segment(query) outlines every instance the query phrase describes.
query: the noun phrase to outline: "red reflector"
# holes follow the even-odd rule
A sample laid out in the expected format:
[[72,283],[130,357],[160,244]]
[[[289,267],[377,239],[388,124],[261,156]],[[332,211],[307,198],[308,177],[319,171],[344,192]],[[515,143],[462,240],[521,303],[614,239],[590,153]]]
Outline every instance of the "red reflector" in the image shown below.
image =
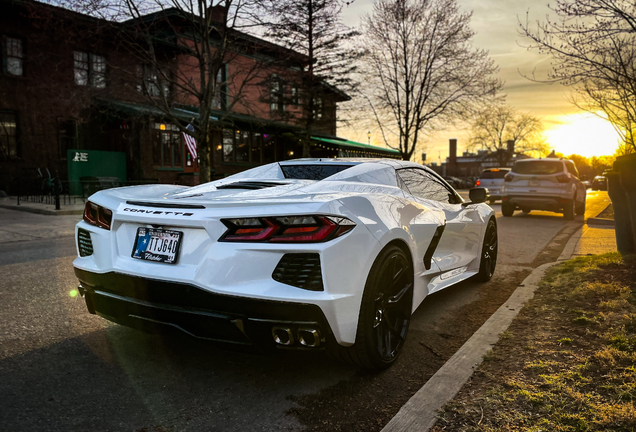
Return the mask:
[[317,227],[299,227],[295,228],[288,228],[283,231],[283,235],[285,234],[306,233],[312,232],[317,230],[319,228]]
[[[264,223],[268,226],[259,228],[241,228],[230,234],[225,237],[228,240],[258,241],[265,240],[269,238],[279,227],[271,222],[267,219],[264,219]],[[239,231],[244,231],[244,233],[240,233]],[[243,234],[245,235],[238,235]]]
[[88,223],[92,225],[100,227],[105,229],[110,230],[110,226],[112,221],[112,211],[108,209],[93,203],[89,201],[86,201],[83,217],[83,220]]
[[263,228],[244,228],[242,229],[238,229],[236,232],[236,234],[244,234],[255,233],[259,232],[263,230]]
[[[308,227],[312,228],[313,232],[303,235],[290,236],[286,235],[295,229],[304,229],[302,228],[290,228],[285,230],[281,236],[275,236],[269,240],[273,242],[287,242],[291,241],[296,242],[312,242],[321,241],[328,237],[328,236],[339,226],[327,218],[321,217],[316,218],[324,225],[320,227]],[[302,235],[302,232],[298,233]]]
[[476,186],[479,186],[481,183],[479,179],[478,181],[477,179]]

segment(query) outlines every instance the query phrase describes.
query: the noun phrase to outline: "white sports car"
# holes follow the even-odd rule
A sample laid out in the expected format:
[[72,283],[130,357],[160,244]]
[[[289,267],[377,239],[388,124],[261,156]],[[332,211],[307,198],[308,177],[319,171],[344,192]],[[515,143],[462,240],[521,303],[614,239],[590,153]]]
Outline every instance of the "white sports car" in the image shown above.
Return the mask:
[[435,172],[419,164],[393,160],[327,159],[300,159],[261,166],[217,181],[193,187],[166,185],[136,186],[99,191],[87,201],[83,220],[76,227],[78,256],[73,263],[89,311],[120,324],[145,330],[179,331],[202,339],[269,348],[325,349],[336,358],[368,368],[385,368],[397,359],[407,334],[411,315],[427,295],[474,276],[483,281],[491,279],[497,260],[497,227],[493,210],[483,202],[487,199],[487,189],[471,189],[469,204]]

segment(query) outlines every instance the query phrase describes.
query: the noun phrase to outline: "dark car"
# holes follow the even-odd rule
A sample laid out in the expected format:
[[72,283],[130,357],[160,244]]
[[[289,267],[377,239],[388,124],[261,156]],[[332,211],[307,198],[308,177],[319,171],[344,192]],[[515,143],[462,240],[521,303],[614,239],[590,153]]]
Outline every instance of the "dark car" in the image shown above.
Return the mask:
[[596,176],[592,182],[592,188],[593,190],[597,190],[606,191],[607,189],[607,178],[603,176]]

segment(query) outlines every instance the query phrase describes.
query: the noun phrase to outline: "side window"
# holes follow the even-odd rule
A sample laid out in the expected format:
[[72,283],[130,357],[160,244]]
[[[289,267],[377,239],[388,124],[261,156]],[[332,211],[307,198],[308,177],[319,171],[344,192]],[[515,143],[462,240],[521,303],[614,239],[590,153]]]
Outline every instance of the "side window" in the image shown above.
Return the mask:
[[442,183],[432,175],[421,169],[403,169],[397,171],[398,175],[402,180],[412,195],[422,198],[448,203],[455,203],[454,194]]
[[573,162],[569,161],[566,161],[566,166],[569,173],[578,178],[579,176],[579,174]]

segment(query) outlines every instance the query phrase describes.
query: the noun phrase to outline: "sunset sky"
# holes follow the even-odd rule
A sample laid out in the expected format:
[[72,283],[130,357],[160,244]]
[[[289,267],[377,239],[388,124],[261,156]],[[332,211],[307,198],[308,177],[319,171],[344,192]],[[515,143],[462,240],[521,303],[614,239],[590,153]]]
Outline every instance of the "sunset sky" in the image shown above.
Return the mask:
[[[618,146],[618,136],[609,123],[593,115],[581,112],[568,101],[570,89],[558,84],[551,85],[533,82],[521,75],[534,75],[538,78],[545,78],[551,58],[523,48],[528,43],[517,32],[519,20],[525,22],[527,12],[531,23],[543,18],[550,12],[546,5],[549,0],[457,0],[464,11],[473,11],[472,26],[476,33],[473,44],[479,48],[487,49],[500,68],[499,77],[506,82],[503,93],[507,94],[507,103],[516,109],[529,112],[543,120],[546,131],[545,136],[551,148],[567,155],[575,153],[587,156],[613,154]],[[439,158],[443,162],[448,154],[448,138],[458,138],[458,151],[462,153],[467,142],[466,125],[458,124],[432,136],[426,146],[427,162],[437,162]],[[371,13],[374,0],[357,0],[344,11],[344,22],[349,25],[357,25],[364,14]],[[357,131],[341,128],[338,135],[367,143],[367,131]],[[372,131],[371,144],[384,146],[380,136]],[[415,161],[420,162],[418,151]]]

